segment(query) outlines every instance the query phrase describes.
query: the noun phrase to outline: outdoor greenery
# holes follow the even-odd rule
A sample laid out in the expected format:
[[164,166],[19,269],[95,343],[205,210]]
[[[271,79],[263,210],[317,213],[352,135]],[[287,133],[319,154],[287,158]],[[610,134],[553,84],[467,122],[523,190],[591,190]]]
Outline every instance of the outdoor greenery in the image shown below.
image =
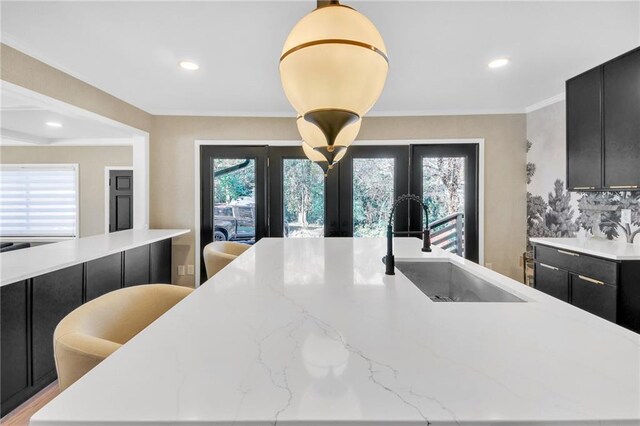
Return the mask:
[[[307,159],[283,159],[283,209],[286,234],[291,237],[300,236],[324,236],[325,194],[325,177],[321,168]],[[353,235],[359,237],[376,237],[385,235],[387,221],[394,199],[394,187],[395,163],[392,158],[355,158],[353,162]],[[425,158],[423,165],[424,183],[424,198],[430,212],[430,222],[464,210],[464,158]],[[249,160],[249,164],[242,168],[225,173],[225,169],[241,164],[246,160],[240,159],[214,159],[214,172],[219,174],[214,179],[214,204],[253,204],[255,195],[255,160]]]
[[[246,167],[214,178],[214,204],[225,203],[227,204],[242,198],[247,198],[254,199],[255,195],[255,160],[251,159]],[[243,163],[246,159],[214,159],[214,174],[233,166]]]
[[355,158],[353,162],[353,234],[357,237],[378,237],[386,235],[386,225],[394,200],[394,160],[390,158]]

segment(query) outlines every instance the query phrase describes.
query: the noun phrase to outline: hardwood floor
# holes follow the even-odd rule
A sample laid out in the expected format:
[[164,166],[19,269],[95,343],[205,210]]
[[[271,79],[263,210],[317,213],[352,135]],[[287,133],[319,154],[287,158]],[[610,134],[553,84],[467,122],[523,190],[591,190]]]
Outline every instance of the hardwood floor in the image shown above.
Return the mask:
[[43,389],[38,393],[21,405],[1,419],[0,420],[0,425],[13,426],[27,426],[32,415],[59,394],[59,390],[57,380]]

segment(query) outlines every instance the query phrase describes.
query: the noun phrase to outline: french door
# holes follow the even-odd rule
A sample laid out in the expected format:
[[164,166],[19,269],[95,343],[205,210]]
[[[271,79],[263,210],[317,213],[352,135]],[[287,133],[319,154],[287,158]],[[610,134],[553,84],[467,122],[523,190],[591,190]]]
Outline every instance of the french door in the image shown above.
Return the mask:
[[[200,254],[205,246],[214,240],[225,241],[236,241],[250,244],[268,235],[267,216],[267,193],[265,185],[267,178],[267,161],[268,147],[202,146],[201,151],[201,203]],[[201,277],[206,277],[204,263],[201,258]]]
[[[428,206],[434,244],[472,260],[478,260],[478,148],[476,144],[351,146],[345,156],[326,176],[318,166],[307,159],[300,146],[273,147],[261,146],[201,146],[201,250],[212,240],[229,240],[252,244],[263,236],[292,238],[303,237],[384,237],[393,202],[398,196],[409,193],[420,196]],[[421,230],[425,220],[420,206],[401,203],[395,212],[394,227],[395,231]]]
[[[471,260],[477,263],[479,254],[478,228],[479,224],[478,206],[479,198],[478,173],[478,144],[433,144],[431,145],[412,145],[411,166],[411,192],[421,197],[428,207],[432,241],[433,244]],[[420,230],[425,223],[423,211],[417,204],[410,207],[410,222],[412,230]]]
[[[408,146],[351,146],[345,156],[339,163],[339,210],[340,224],[339,235],[346,237],[381,237],[386,236],[386,229],[388,220],[394,200],[398,197],[409,192],[409,151]],[[399,205],[394,218],[394,231],[408,231],[407,204]]]

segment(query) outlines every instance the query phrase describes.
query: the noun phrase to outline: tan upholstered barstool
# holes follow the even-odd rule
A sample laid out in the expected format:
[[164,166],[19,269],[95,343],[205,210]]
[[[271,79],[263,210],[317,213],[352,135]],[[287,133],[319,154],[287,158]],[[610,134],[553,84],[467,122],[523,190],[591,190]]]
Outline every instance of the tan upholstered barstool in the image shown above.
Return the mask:
[[250,245],[234,242],[229,242],[215,241],[204,247],[203,254],[207,276],[209,278],[210,278],[235,259],[251,247]]
[[54,355],[60,390],[64,390],[76,381],[193,291],[189,288],[166,284],[149,284],[115,290],[90,301],[71,312],[59,323],[54,332]]

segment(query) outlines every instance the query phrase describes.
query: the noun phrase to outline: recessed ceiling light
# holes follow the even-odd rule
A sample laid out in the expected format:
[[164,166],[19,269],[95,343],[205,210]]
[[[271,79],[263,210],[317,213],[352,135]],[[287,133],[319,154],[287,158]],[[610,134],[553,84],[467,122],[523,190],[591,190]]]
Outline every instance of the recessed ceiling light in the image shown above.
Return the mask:
[[50,127],[59,128],[63,127],[62,123],[50,121],[45,123],[47,124],[46,125]]
[[181,61],[179,64],[180,67],[186,70],[193,71],[197,70],[199,69],[199,65],[193,62],[189,61]]
[[502,67],[508,64],[511,61],[507,58],[499,58],[490,62],[488,65],[489,68],[497,68]]

